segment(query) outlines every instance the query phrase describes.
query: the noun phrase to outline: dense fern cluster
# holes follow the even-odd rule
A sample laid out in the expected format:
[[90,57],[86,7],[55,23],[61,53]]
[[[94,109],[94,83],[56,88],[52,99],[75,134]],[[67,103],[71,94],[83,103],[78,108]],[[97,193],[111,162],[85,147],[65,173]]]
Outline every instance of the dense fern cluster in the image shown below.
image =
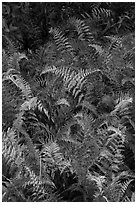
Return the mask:
[[[134,28],[128,29],[128,23],[134,21],[133,5],[131,2],[129,12],[116,19],[117,4],[113,3],[77,3],[78,12],[76,16],[74,10],[76,3],[60,3],[56,9],[54,3],[17,3],[3,3],[3,40],[2,89],[3,95],[2,124],[3,130],[2,147],[3,183],[3,202],[54,202],[58,201],[69,202],[124,202],[135,201],[135,169],[134,165],[135,147],[135,118],[134,114],[135,104],[135,81],[134,70],[135,66],[134,57]],[[50,28],[48,32],[48,42],[44,41],[42,27],[38,22],[44,22],[40,17],[43,12],[51,17],[47,24]],[[26,37],[30,47],[26,49],[22,39]],[[58,15],[59,22],[56,23],[53,11]],[[40,7],[41,14],[37,15]],[[22,24],[18,25],[21,18]],[[58,14],[61,9],[62,15]],[[10,24],[10,17],[13,22]],[[126,12],[126,2],[124,8]]]

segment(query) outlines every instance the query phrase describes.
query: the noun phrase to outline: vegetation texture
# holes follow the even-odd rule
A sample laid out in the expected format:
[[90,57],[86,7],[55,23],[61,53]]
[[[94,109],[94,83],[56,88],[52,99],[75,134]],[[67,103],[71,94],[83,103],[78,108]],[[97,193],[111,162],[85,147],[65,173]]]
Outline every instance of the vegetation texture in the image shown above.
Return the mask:
[[83,3],[49,3],[5,2],[2,6],[3,38],[2,91],[3,95],[2,102],[2,126],[3,130],[2,145],[2,168],[3,172],[2,176],[3,184],[2,194],[3,202],[75,202],[124,202],[135,201],[135,167],[134,163],[135,149],[135,98],[134,51],[134,23],[135,7],[134,3]]

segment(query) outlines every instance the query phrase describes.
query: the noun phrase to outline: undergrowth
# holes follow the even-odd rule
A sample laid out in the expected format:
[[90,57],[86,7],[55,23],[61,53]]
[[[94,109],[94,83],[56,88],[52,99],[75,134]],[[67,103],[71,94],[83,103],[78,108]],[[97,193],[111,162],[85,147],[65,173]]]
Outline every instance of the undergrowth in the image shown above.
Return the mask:
[[[134,165],[135,149],[135,78],[134,71],[135,67],[134,56],[134,29],[129,29],[127,19],[133,20],[133,7],[131,6],[130,12],[123,16],[123,21],[118,21],[114,25],[109,23],[116,21],[112,8],[108,2],[106,10],[101,3],[90,4],[92,9],[90,15],[86,12],[82,14],[82,17],[72,15],[73,10],[67,10],[68,16],[63,16],[62,22],[57,24],[57,28],[50,20],[49,39],[46,43],[42,37],[42,29],[37,23],[36,17],[31,21],[33,15],[31,7],[31,3],[21,3],[14,9],[14,3],[3,5],[7,12],[3,11],[3,39],[2,90],[2,125],[3,129],[2,146],[2,171],[3,187],[2,192],[3,202],[57,202],[61,201],[68,202],[127,202],[135,201],[135,169]],[[29,49],[25,50],[22,43],[25,36],[25,32],[27,32],[27,39],[30,43]],[[14,28],[10,26],[10,17],[16,25]],[[22,25],[13,17],[17,15],[17,20],[22,19]],[[26,22],[28,27],[23,31]],[[17,14],[18,8],[21,16]],[[99,35],[102,28],[102,36]]]

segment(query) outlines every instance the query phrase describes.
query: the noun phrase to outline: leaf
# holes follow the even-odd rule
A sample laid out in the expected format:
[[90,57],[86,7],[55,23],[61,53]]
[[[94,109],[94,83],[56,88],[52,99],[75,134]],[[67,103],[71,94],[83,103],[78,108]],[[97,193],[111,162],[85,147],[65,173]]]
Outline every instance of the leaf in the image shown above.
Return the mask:
[[68,101],[64,98],[62,98],[57,101],[57,105],[65,105],[69,107],[70,107],[70,105]]

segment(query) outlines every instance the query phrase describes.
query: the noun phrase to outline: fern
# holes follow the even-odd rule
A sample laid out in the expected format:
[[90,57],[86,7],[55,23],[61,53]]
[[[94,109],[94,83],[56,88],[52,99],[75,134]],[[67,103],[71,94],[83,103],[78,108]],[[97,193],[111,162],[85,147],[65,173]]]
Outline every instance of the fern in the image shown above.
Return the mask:
[[[53,168],[55,172],[57,167],[60,170],[61,174],[68,168],[68,169],[70,168],[70,164],[69,161],[66,160],[63,155],[60,151],[60,147],[57,145],[58,144],[53,142],[50,144],[44,145],[42,151],[41,150],[42,160],[45,164],[45,166],[50,166],[50,168]],[[54,172],[53,173],[54,175]]]
[[[45,180],[41,179],[41,177],[40,176],[36,176],[34,172],[32,171],[27,167],[25,167],[25,174],[27,174],[27,180],[29,181],[26,181],[23,187],[27,190],[29,195],[30,193],[30,198],[34,203],[36,199],[40,201],[47,197],[48,199],[48,195],[51,190],[54,186],[54,184],[49,180],[45,178]],[[28,178],[29,176],[29,180]]]
[[[7,71],[4,76],[3,81],[7,80],[11,80],[22,92],[22,97],[27,99],[28,100],[32,97],[32,93],[28,83],[13,69],[11,71],[11,69]],[[15,71],[15,75],[14,73],[12,74],[13,71]]]
[[84,21],[81,20],[74,17],[70,18],[69,21],[70,25],[73,25],[75,27],[78,34],[78,39],[82,41],[86,41],[90,42],[94,41],[94,39],[92,33],[90,31],[89,26],[86,25]]
[[121,199],[126,192],[127,189],[129,185],[133,180],[132,179],[128,181],[127,181],[122,184],[122,186],[121,190],[119,194],[119,200],[121,200]]
[[111,15],[111,10],[106,9],[102,8],[94,8],[93,10],[92,8],[92,13],[93,19],[98,20],[98,21],[104,19],[104,20],[110,17]]
[[[7,167],[12,168],[8,171],[13,173],[15,174],[11,175],[12,176],[16,174],[21,165],[24,161],[24,159],[22,157],[22,152],[23,148],[20,148],[17,143],[16,138],[17,137],[16,132],[14,129],[8,129],[7,133],[4,133],[3,136],[3,151],[2,149],[3,153],[2,152],[3,156],[4,161],[3,161]],[[3,172],[6,175],[7,170],[4,167]]]
[[[129,26],[130,18],[135,18],[131,10],[126,13],[117,14],[117,6],[112,3],[91,3],[86,5],[82,3],[77,4],[73,3],[57,5],[55,11],[55,5],[50,3],[38,4],[33,3],[23,4],[25,3],[12,4],[6,3],[4,8],[9,9],[3,16],[3,21],[4,25],[3,30],[3,77],[2,81],[3,95],[3,138],[2,142],[3,152],[3,201],[10,202],[49,202],[59,201],[109,202],[134,201],[134,167],[132,162],[134,161],[134,141],[135,125],[134,110],[135,106],[134,81],[134,34],[122,34],[124,29],[129,30]],[[21,42],[22,46],[14,44],[13,39]],[[35,10],[36,5],[38,5],[39,15]],[[74,6],[77,6],[77,14],[76,16]],[[56,18],[59,11],[61,11],[61,15]],[[51,28],[48,36],[48,32],[47,26]],[[79,19],[81,14],[84,20]],[[42,27],[46,24],[46,30]],[[45,19],[49,19],[48,23]]]
[[73,55],[73,49],[71,45],[69,43],[67,38],[63,36],[62,32],[57,28],[51,28],[50,33],[53,34],[54,39],[57,46],[57,50],[61,51],[62,55],[63,54],[66,52],[71,53],[72,57]]
[[[98,73],[102,72],[99,70],[92,71],[91,69],[91,71],[87,70],[86,71],[82,70],[81,70],[77,73],[69,68],[65,67],[63,67],[60,69],[59,69],[54,66],[47,69],[46,67],[45,71],[42,72],[42,74],[45,74],[49,72],[55,73],[58,77],[62,77],[64,82],[64,86],[65,86],[67,91],[72,92],[72,94],[74,97],[75,99],[79,94],[80,93],[81,93],[82,88],[85,83],[86,79],[87,76],[88,78],[88,76],[93,74],[97,72]],[[80,97],[79,95],[79,99],[78,101],[80,102],[83,95],[83,93]]]

